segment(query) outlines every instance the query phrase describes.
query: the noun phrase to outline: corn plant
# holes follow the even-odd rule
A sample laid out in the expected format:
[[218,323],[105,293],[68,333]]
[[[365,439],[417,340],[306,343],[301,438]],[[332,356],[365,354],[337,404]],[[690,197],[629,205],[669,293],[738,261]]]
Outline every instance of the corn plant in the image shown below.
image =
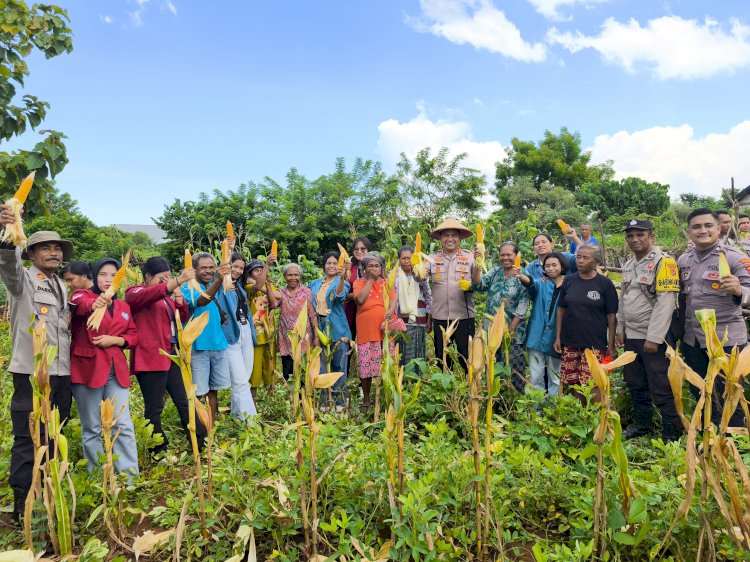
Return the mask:
[[[75,493],[72,482],[67,474],[68,466],[68,446],[66,437],[61,433],[62,426],[57,408],[51,408],[50,397],[49,366],[57,354],[57,347],[48,345],[45,320],[41,320],[30,328],[33,344],[35,363],[34,374],[30,376],[33,395],[29,425],[35,452],[35,460],[32,472],[32,484],[25,503],[24,531],[30,552],[34,552],[31,530],[31,522],[34,502],[37,497],[41,497],[47,512],[47,518],[50,540],[56,553],[61,556],[69,556],[72,552],[72,522],[75,509]],[[68,491],[73,499],[73,506],[69,513],[64,483],[67,475]]]
[[442,339],[443,343],[443,356],[442,358],[443,372],[447,372],[448,369],[447,364],[447,352],[451,337],[453,336],[457,329],[459,319],[455,319],[455,320],[451,322],[445,327],[441,326]]
[[[103,469],[102,489],[103,505],[103,519],[112,539],[123,547],[128,548],[123,541],[125,534],[122,517],[123,511],[123,496],[124,490],[118,486],[114,467],[113,448],[120,432],[119,428],[112,436],[112,430],[124,409],[124,404],[116,415],[116,404],[111,398],[107,398],[100,403],[100,416],[106,459]],[[115,516],[115,522],[112,521],[112,512]]]
[[[714,530],[706,505],[711,496],[724,522],[727,534],[740,550],[750,550],[750,475],[733,439],[726,433],[737,430],[728,427],[731,416],[739,405],[744,412],[746,424],[750,424],[750,413],[741,382],[750,372],[750,347],[745,347],[740,353],[735,346],[728,355],[723,348],[727,338],[720,340],[716,332],[716,316],[714,310],[697,310],[696,315],[706,336],[706,349],[709,359],[705,380],[693,371],[673,349],[669,348],[667,353],[670,363],[668,375],[678,413],[687,432],[685,497],[676,512],[672,522],[656,553],[663,549],[680,519],[687,518],[695,492],[697,467],[701,470],[701,497],[698,506],[700,514],[700,528],[698,550],[699,558],[707,548],[710,557],[716,558]],[[725,378],[724,404],[718,429],[712,422],[713,394],[715,380],[721,376]],[[685,415],[682,400],[682,389],[686,379],[701,392],[691,419]],[[701,444],[697,445],[699,432],[702,436]]]
[[204,540],[208,538],[206,523],[205,498],[204,493],[201,461],[196,432],[196,399],[197,385],[193,383],[191,364],[192,345],[205,328],[210,317],[206,311],[199,316],[192,318],[183,326],[177,310],[175,322],[178,333],[178,340],[177,355],[172,355],[164,350],[160,350],[161,353],[168,356],[179,366],[187,396],[189,412],[189,419],[188,428],[190,436],[196,473],[197,488],[200,507],[201,530]]
[[[631,529],[635,530],[635,524],[640,524],[637,534],[631,533],[616,533],[616,539],[621,542],[637,545],[644,537],[649,528],[647,516],[641,505],[634,510],[630,500],[637,498],[637,492],[628,471],[628,461],[623,445],[620,415],[612,408],[611,393],[611,385],[608,373],[635,360],[637,355],[632,352],[625,352],[613,361],[605,364],[600,363],[595,354],[589,349],[585,349],[585,356],[594,382],[600,393],[600,420],[593,438],[597,448],[597,475],[594,504],[594,530],[593,551],[595,556],[604,556],[606,551],[606,535],[603,531],[607,523],[606,504],[604,497],[605,476],[604,461],[604,453],[608,452],[619,469],[618,486],[622,495],[622,511],[631,525]],[[612,435],[611,443],[605,447],[607,435]]]
[[468,381],[469,399],[467,403],[467,409],[466,420],[472,431],[472,448],[475,476],[474,483],[475,505],[476,539],[476,556],[478,560],[481,556],[482,548],[482,489],[480,480],[482,476],[478,421],[480,405],[481,379],[481,374],[484,370],[485,360],[485,345],[481,328],[472,339],[470,338],[469,347],[468,370]]
[[495,379],[495,355],[502,344],[506,355],[506,363],[509,363],[508,359],[510,342],[510,337],[508,332],[505,314],[505,302],[503,302],[496,312],[488,331],[488,343],[485,349],[486,356],[485,361],[487,396],[485,424],[485,461],[484,474],[485,478],[484,515],[484,525],[482,539],[482,558],[486,561],[488,554],[488,544],[490,519],[491,493],[492,433],[493,399],[499,393],[500,385],[500,379]]

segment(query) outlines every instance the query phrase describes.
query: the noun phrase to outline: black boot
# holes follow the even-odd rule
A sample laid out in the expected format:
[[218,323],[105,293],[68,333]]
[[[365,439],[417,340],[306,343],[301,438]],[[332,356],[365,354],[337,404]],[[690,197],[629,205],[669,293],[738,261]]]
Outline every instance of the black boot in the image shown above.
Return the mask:
[[662,429],[662,440],[665,444],[679,440],[683,432],[683,428],[682,425],[675,424],[669,423],[665,423]]
[[20,525],[23,516],[25,511],[25,504],[26,498],[28,494],[28,490],[21,488],[13,487],[14,498],[13,507],[13,519],[16,524]]
[[649,434],[651,432],[651,428],[633,423],[624,429],[622,434],[623,438],[627,440],[632,439]]

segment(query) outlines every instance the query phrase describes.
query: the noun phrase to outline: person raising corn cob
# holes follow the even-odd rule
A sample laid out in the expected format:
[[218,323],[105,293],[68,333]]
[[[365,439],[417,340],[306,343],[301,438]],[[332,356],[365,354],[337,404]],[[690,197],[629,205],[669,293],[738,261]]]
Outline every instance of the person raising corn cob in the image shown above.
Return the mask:
[[[472,289],[472,274],[475,267],[475,258],[472,252],[460,248],[460,240],[472,237],[473,232],[455,219],[449,218],[440,224],[430,233],[430,237],[440,242],[441,250],[431,255],[428,260],[427,268],[432,294],[432,310],[435,350],[439,365],[442,370],[443,342],[442,329],[446,329],[452,321],[458,320],[456,330],[448,342],[455,342],[458,351],[461,368],[466,372],[469,343],[469,336],[474,330],[474,301]],[[448,367],[452,367],[450,358]]]

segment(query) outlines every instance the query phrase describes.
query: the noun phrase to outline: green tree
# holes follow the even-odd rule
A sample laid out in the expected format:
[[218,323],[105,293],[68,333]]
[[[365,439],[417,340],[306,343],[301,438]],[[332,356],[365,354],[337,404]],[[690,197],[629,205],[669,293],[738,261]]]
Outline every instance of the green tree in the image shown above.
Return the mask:
[[[19,101],[17,87],[24,87],[24,80],[29,74],[28,60],[37,50],[49,59],[72,50],[72,32],[68,25],[68,13],[63,9],[49,4],[34,4],[29,8],[26,3],[12,0],[0,0],[0,141],[7,141],[31,129],[36,129],[44,120],[49,104],[30,94],[24,94]],[[47,202],[51,189],[50,179],[59,173],[68,162],[62,134],[54,131],[41,131],[46,135],[45,139],[35,144],[32,150],[21,150],[10,152],[0,151],[0,189],[7,199],[13,194],[23,178],[31,171],[36,170],[35,184],[25,206],[26,216],[31,217],[49,211]]]
[[404,211],[424,225],[434,226],[450,214],[472,221],[476,219],[476,215],[484,207],[481,199],[485,192],[486,179],[478,170],[461,165],[468,155],[464,152],[450,159],[448,148],[442,147],[434,157],[430,148],[421,149],[412,162],[403,152],[398,167],[398,176],[401,186],[406,207]]
[[511,141],[511,146],[506,149],[506,158],[498,163],[496,173],[496,185],[498,198],[502,205],[502,192],[521,177],[529,178],[536,189],[540,189],[544,183],[574,191],[587,182],[603,179],[610,179],[614,173],[610,162],[598,165],[590,165],[591,153],[582,149],[580,134],[571,132],[563,126],[558,136],[546,130],[542,140],[537,143],[530,141],[523,141],[515,137]]
[[613,180],[604,180],[584,184],[575,194],[575,199],[578,204],[591,210],[594,216],[603,220],[615,215],[642,214],[657,216],[665,212],[669,207],[669,185],[656,182],[648,182],[640,178],[630,177],[619,181]]
[[712,209],[718,209],[727,206],[723,199],[718,199],[708,196],[704,196],[692,193],[683,193],[678,195],[679,202],[692,208],[706,207]]

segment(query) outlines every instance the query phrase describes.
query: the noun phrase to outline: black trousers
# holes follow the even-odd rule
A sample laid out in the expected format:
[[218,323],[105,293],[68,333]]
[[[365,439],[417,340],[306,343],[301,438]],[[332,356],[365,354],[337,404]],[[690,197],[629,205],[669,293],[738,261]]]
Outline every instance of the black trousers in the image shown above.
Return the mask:
[[[149,451],[155,453],[167,450],[168,441],[162,426],[161,417],[165,404],[165,391],[168,393],[176,407],[183,427],[189,443],[190,443],[190,433],[188,429],[189,419],[189,410],[188,401],[180,369],[174,362],[168,371],[150,372],[135,373],[144,399],[144,416],[153,426],[153,433],[162,435],[163,443]],[[196,435],[200,449],[202,449],[207,435],[207,429],[196,416]]]
[[294,362],[292,356],[281,355],[282,365],[282,373],[285,380],[288,382],[293,375],[294,367]]
[[[469,337],[474,331],[475,322],[474,318],[465,319],[459,320],[456,331],[450,339],[448,343],[455,343],[459,356],[459,363],[464,372],[467,372],[467,360],[469,352]],[[435,355],[438,360],[438,365],[441,370],[444,368],[443,363],[443,331],[441,327],[447,329],[450,322],[447,320],[433,320],[433,328]],[[453,369],[453,362],[452,358],[448,357],[448,368]]]
[[[9,478],[9,483],[16,493],[24,496],[30,490],[34,460],[34,445],[30,431],[29,418],[33,408],[33,391],[28,374],[20,374],[12,373],[14,390],[11,402],[11,420],[14,439],[11,451]],[[72,390],[69,376],[50,376],[50,383],[51,390],[50,399],[52,406],[59,409],[61,422],[69,418],[72,401]]]
[[[683,341],[681,348],[686,364],[702,377],[706,377],[709,360],[706,350],[701,348],[696,340],[695,346],[686,345]],[[716,376],[714,387],[712,394],[712,422],[718,427],[720,423],[722,415],[724,401],[723,396],[725,388],[725,380],[720,376]],[[744,415],[739,404],[729,420],[729,426],[734,427],[745,427],[745,422]],[[692,385],[690,385],[690,391],[697,400],[700,396],[700,390]],[[727,354],[731,353],[731,346],[724,347]],[[744,346],[738,346],[739,349],[744,348]]]
[[624,367],[623,371],[624,379],[631,394],[634,408],[634,422],[637,427],[651,428],[652,422],[653,404],[659,409],[665,429],[668,425],[681,431],[682,424],[677,412],[672,391],[667,374],[669,366],[669,362],[665,355],[666,349],[666,344],[661,344],[656,353],[646,353],[643,349],[646,339],[626,339],[624,349],[636,353],[636,360]]

